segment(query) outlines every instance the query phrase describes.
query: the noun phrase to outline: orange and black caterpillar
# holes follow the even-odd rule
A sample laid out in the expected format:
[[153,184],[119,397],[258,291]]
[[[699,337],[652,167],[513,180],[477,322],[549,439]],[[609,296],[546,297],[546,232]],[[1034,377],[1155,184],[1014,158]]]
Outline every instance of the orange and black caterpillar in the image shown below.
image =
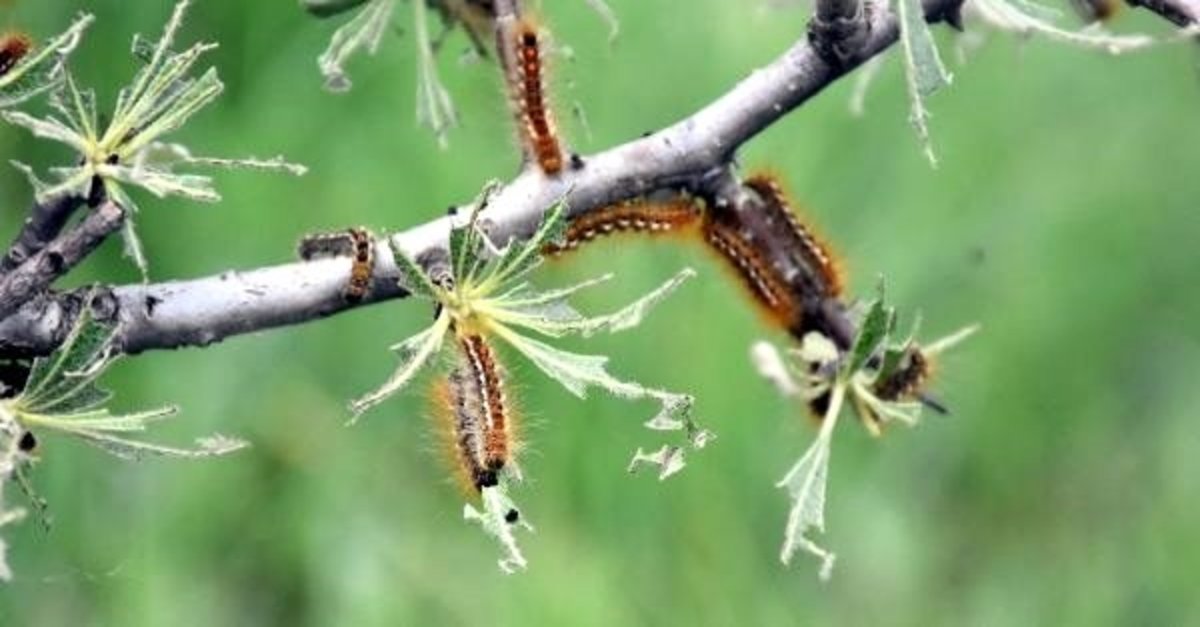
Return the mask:
[[33,47],[32,41],[25,33],[11,32],[0,37],[0,76],[7,74]]
[[564,158],[552,113],[548,105],[545,90],[545,70],[541,36],[535,23],[526,18],[519,21],[513,31],[511,92],[518,120],[519,131],[525,151],[546,175],[556,175],[563,169]]
[[873,393],[882,400],[891,401],[910,400],[920,398],[921,391],[931,375],[932,367],[929,357],[924,354],[918,346],[913,345],[906,350],[897,368],[887,376],[879,378],[872,386]]
[[436,410],[448,424],[447,430],[457,466],[467,483],[477,492],[498,484],[499,474],[510,463],[515,447],[513,435],[515,425],[509,401],[504,391],[504,374],[489,343],[480,335],[466,334],[457,338],[458,362],[445,379],[435,384]]
[[702,215],[702,205],[698,199],[682,196],[676,196],[665,200],[637,199],[623,202],[586,213],[572,220],[568,225],[562,242],[546,246],[543,253],[556,255],[575,250],[582,245],[606,236],[622,233],[647,233],[652,235],[678,232],[693,227],[700,222]]
[[328,257],[351,257],[350,275],[342,295],[348,302],[355,303],[361,301],[370,290],[374,264],[374,244],[372,235],[365,227],[354,227],[341,231],[306,235],[300,242],[297,249],[300,259],[309,260]]
[[797,341],[813,330],[829,337],[841,348],[848,348],[853,335],[840,300],[843,282],[838,263],[830,250],[798,216],[773,176],[759,174],[746,179],[744,187],[748,192],[742,202],[714,207],[705,215],[704,232],[706,243],[730,265],[771,320],[788,331]]

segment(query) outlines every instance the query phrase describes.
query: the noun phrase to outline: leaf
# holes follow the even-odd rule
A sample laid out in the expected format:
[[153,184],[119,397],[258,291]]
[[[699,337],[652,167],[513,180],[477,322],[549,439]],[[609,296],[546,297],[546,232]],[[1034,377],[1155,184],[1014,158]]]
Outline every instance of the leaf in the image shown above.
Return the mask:
[[[500,569],[506,574],[513,574],[526,568],[527,563],[516,542],[512,529],[519,527],[532,532],[534,528],[527,522],[508,495],[506,486],[502,485],[484,487],[481,491],[482,511],[477,510],[469,504],[464,505],[464,520],[479,523],[486,533],[494,537],[500,544],[506,555],[498,561]],[[518,519],[514,522],[509,522],[512,512],[517,512]]]
[[540,265],[542,250],[546,245],[561,241],[566,231],[566,205],[564,200],[559,200],[545,212],[538,228],[530,238],[523,242],[511,237],[503,250],[498,261],[492,266],[492,270],[483,280],[481,289],[489,291],[522,277]]
[[458,124],[457,113],[451,96],[439,80],[433,46],[430,40],[426,15],[426,7],[424,2],[413,2],[413,15],[417,53],[417,70],[418,80],[416,94],[416,112],[418,123],[432,130],[442,150],[448,146],[447,132]]
[[115,328],[95,321],[91,314],[89,297],[85,302],[78,320],[60,347],[49,356],[35,359],[25,389],[15,403],[19,410],[32,413],[54,413],[65,406],[69,412],[87,404],[70,405],[72,394],[82,393],[97,378],[109,361],[109,353]]
[[391,22],[391,16],[397,0],[370,0],[350,21],[335,31],[328,47],[318,59],[318,66],[325,79],[326,88],[332,91],[341,92],[349,90],[352,84],[344,68],[346,61],[361,48],[372,55],[376,52]]
[[1053,15],[1047,14],[1048,9],[1029,1],[1011,2],[1004,0],[978,0],[971,5],[984,20],[998,28],[1024,35],[1035,34],[1044,36],[1053,41],[1090,48],[1100,49],[1112,54],[1121,54],[1147,48],[1155,43],[1155,39],[1147,35],[1113,35],[1098,29],[1089,29],[1085,31],[1068,30],[1051,23]]
[[920,0],[896,0],[910,103],[910,118],[922,147],[931,164],[936,166],[937,162],[930,140],[927,123],[928,113],[923,100],[941,87],[949,85],[952,79],[944,67],[932,38]]
[[540,295],[529,288],[520,292],[517,298],[510,300],[500,296],[494,303],[486,303],[481,306],[491,317],[503,323],[526,328],[554,337],[573,333],[588,337],[600,332],[617,333],[639,325],[652,308],[662,301],[686,280],[695,276],[695,271],[687,267],[652,291],[614,313],[593,317],[585,317],[567,304],[565,298],[582,289],[607,280],[611,275]]
[[62,67],[68,55],[74,50],[82,36],[83,31],[90,25],[94,18],[89,14],[80,14],[68,29],[29,54],[0,77],[0,108],[14,106],[55,87],[61,82],[63,76]]
[[436,300],[438,290],[424,269],[404,252],[402,245],[397,236],[392,236],[388,242],[393,258],[401,277],[400,285],[413,295]]
[[175,447],[119,437],[102,431],[84,430],[75,430],[70,433],[120,458],[132,461],[139,461],[148,456],[154,456],[184,458],[200,458],[224,455],[240,450],[249,445],[244,441],[218,435],[197,439],[196,446],[189,448]]
[[88,147],[86,139],[67,125],[53,117],[37,118],[22,112],[6,111],[0,114],[9,123],[26,128],[36,137],[63,143],[82,153],[87,151]]
[[847,378],[862,369],[889,335],[894,319],[894,311],[884,305],[882,293],[877,299],[871,302],[851,348],[845,365],[842,370],[842,378]]
[[818,435],[810,447],[776,486],[787,490],[792,501],[785,530],[785,537],[779,558],[785,565],[789,564],[796,551],[803,550],[821,559],[820,578],[825,581],[831,576],[835,555],[815,543],[809,536],[810,531],[824,532],[824,509],[832,433],[842,406],[845,393],[845,383],[833,387],[829,408],[825,415]]
[[444,313],[437,318],[432,326],[392,348],[399,353],[400,364],[389,379],[381,386],[374,391],[352,402],[350,406],[353,416],[349,423],[354,424],[363,413],[397,392],[410,382],[421,369],[440,348],[444,337],[450,326],[450,316]]
[[584,337],[588,337],[598,332],[604,331],[615,333],[638,326],[649,312],[653,308],[666,298],[685,281],[696,276],[696,272],[690,268],[685,268],[673,277],[655,289],[630,304],[611,314],[584,319],[581,323],[580,331]]
[[677,446],[663,445],[659,450],[647,453],[639,447],[636,451],[627,468],[628,472],[635,473],[640,465],[646,465],[658,468],[658,479],[662,481],[677,473],[685,467],[684,454],[683,450]]

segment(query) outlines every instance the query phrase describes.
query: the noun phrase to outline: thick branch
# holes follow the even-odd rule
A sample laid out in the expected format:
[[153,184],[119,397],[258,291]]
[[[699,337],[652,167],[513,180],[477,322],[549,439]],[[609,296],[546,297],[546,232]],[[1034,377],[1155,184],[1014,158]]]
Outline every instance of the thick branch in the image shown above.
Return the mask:
[[1156,13],[1180,27],[1186,27],[1200,25],[1200,0],[1126,0],[1130,6],[1145,8]]
[[[758,70],[704,109],[664,130],[586,158],[582,167],[549,178],[530,167],[493,197],[483,217],[495,239],[524,238],[532,232],[546,208],[565,195],[574,215],[663,188],[683,188],[704,193],[727,172],[730,159],[738,147],[862,62],[896,42],[898,30],[894,16],[882,9],[869,13],[869,36],[859,52],[842,64],[829,63],[807,40],[797,43],[776,61]],[[225,274],[195,280],[112,288],[111,299],[101,299],[109,316],[119,320],[118,340],[125,352],[208,344],[232,335],[308,321],[352,308],[341,296],[350,267],[349,259],[328,259]],[[78,306],[79,294],[67,294],[37,299],[0,324],[0,352],[46,353],[65,337]],[[445,248],[451,219],[445,217],[398,234],[390,241],[417,259]],[[380,242],[372,291],[361,305],[403,296],[386,242]],[[958,0],[926,0],[926,18],[935,21],[957,13]]]
[[7,317],[36,295],[44,290],[55,280],[66,273],[89,254],[122,225],[124,218],[124,209],[109,200],[88,213],[82,220],[66,233],[60,236],[27,261],[0,279],[0,319]]
[[52,199],[44,203],[34,203],[30,210],[30,214],[8,251],[0,261],[0,277],[5,276],[41,250],[58,235],[76,209],[83,203],[84,199],[73,195],[64,195]]

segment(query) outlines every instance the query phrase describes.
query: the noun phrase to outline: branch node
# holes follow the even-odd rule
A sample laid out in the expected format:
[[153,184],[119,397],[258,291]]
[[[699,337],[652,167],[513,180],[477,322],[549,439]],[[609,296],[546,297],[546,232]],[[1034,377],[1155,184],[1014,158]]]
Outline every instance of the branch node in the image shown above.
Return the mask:
[[850,0],[823,0],[818,2],[817,9],[808,26],[808,39],[816,52],[822,59],[836,67],[846,67],[858,59],[870,39],[871,31],[870,13],[873,9],[869,3]]

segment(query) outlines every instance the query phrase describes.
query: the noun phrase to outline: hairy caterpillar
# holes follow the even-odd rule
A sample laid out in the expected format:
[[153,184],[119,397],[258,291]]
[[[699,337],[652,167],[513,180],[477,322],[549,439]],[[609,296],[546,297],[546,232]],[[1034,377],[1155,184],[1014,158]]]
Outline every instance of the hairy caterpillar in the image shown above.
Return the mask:
[[0,37],[0,77],[8,73],[33,47],[32,41],[25,33],[11,32]]
[[542,37],[536,24],[527,18],[519,21],[513,31],[512,52],[511,90],[521,139],[525,150],[545,174],[553,176],[562,170],[564,163],[563,151],[558,138],[556,126],[546,99],[544,55]]
[[489,343],[481,335],[465,334],[458,339],[457,364],[446,377],[435,384],[434,395],[436,413],[443,417],[460,474],[475,491],[498,485],[500,472],[510,465],[515,448],[514,433],[514,418],[509,400],[504,390],[505,384],[504,374]]
[[932,365],[929,358],[922,352],[920,348],[914,345],[906,350],[899,367],[887,377],[882,377],[873,384],[873,393],[881,399],[887,401],[907,400],[919,397],[921,390],[931,375]]
[[351,261],[350,275],[342,296],[351,303],[360,301],[369,293],[374,266],[374,244],[372,234],[364,227],[354,227],[341,231],[306,235],[299,243],[297,249],[298,256],[305,261],[330,257],[350,257]]
[[568,224],[563,242],[545,247],[543,252],[550,254],[559,254],[575,250],[582,245],[606,236],[622,233],[647,233],[652,235],[677,232],[696,226],[702,215],[702,204],[696,199],[678,196],[667,200],[655,200],[637,199],[620,203],[589,212],[574,219]]

